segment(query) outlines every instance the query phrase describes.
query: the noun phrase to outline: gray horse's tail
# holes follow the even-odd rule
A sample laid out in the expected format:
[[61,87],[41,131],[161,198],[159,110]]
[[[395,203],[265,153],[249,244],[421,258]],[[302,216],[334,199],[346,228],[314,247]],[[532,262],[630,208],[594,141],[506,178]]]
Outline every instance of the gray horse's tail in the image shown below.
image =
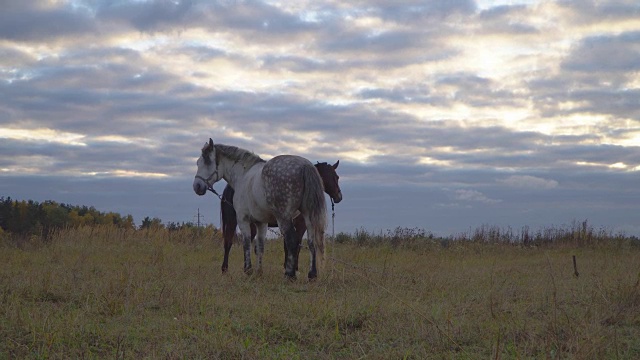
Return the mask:
[[327,221],[326,214],[326,208],[323,183],[319,173],[313,165],[303,167],[304,189],[302,207],[302,212],[305,216],[307,221],[307,227],[316,249],[320,252],[321,262],[324,262],[324,233]]

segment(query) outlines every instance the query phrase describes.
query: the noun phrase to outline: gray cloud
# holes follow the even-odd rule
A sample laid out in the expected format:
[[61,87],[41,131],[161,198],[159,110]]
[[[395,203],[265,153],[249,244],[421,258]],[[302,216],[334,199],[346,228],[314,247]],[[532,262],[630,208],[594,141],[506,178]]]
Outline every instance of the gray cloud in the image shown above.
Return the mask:
[[384,89],[364,89],[358,92],[360,96],[365,99],[383,99],[399,103],[409,103],[413,102],[426,103],[435,103],[444,101],[443,99],[429,96],[430,92],[429,88],[425,87],[419,88],[406,88],[398,87],[400,88]]
[[505,34],[511,36],[517,36],[538,34],[539,30],[537,26],[527,22],[529,10],[527,6],[521,5],[510,6],[505,5],[501,6],[497,6],[481,12],[478,17],[482,25],[483,32],[498,34]]
[[[518,68],[504,77],[466,57],[465,42],[513,39],[523,45],[555,39],[536,19],[540,6],[517,5],[491,8],[480,12],[473,1],[313,3],[301,10],[293,5],[257,2],[144,1],[85,1],[44,6],[37,2],[10,2],[0,16],[0,113],[0,195],[92,205],[135,215],[137,222],[145,216],[158,216],[167,221],[188,221],[199,206],[212,223],[218,221],[215,197],[195,197],[190,188],[200,147],[210,136],[217,142],[241,146],[260,154],[298,153],[315,161],[342,161],[339,169],[345,200],[337,206],[339,232],[359,228],[423,227],[446,234],[484,223],[514,226],[536,226],[587,218],[637,233],[637,172],[640,167],[640,148],[632,143],[638,136],[638,28],[614,33],[582,33],[585,24],[627,19],[639,7],[634,3],[560,2],[566,27],[579,24],[571,33],[578,38],[565,54],[529,54],[497,59]],[[37,136],[12,131],[45,131]],[[579,116],[589,117],[589,126],[579,123]],[[504,117],[525,110],[525,116]]]
[[640,53],[640,31],[636,32],[629,32],[618,35],[605,35],[590,37],[583,39],[579,45],[575,48],[567,59],[562,64],[563,69],[570,71],[587,72],[620,72],[637,71],[640,67],[638,60]]
[[166,29],[176,25],[180,26],[187,22],[192,20],[196,12],[193,1],[188,0],[174,1],[160,0],[158,1],[130,2],[118,2],[104,1],[96,8],[96,18],[104,22],[126,23],[141,31],[154,31]]
[[60,37],[82,35],[88,32],[93,32],[96,28],[87,12],[73,9],[70,5],[66,5],[54,8],[48,7],[38,1],[32,1],[27,0],[23,1],[15,2],[10,1],[1,3],[3,10],[0,14],[0,38],[21,41],[41,41],[45,39],[52,39]]
[[499,181],[504,183],[506,185],[518,188],[537,189],[552,189],[557,187],[558,183],[556,180],[548,179],[527,175],[512,175],[508,177]]
[[463,189],[459,189],[454,191],[454,199],[462,201],[467,202],[492,203],[498,203],[502,200],[488,198],[486,195],[476,190]]
[[374,8],[369,8],[369,12],[373,13],[383,18],[403,23],[421,23],[458,15],[472,15],[476,10],[476,6],[474,1],[470,0],[457,0],[453,1],[441,0],[436,0],[427,2],[415,0],[404,0],[391,3],[384,1],[362,1],[352,2],[352,4],[356,4],[360,6],[366,6]]
[[635,19],[640,11],[640,4],[632,0],[621,0],[607,1],[587,0],[583,1],[579,0],[564,0],[559,2],[560,5],[570,10],[568,13],[575,18],[571,19],[581,25],[587,23],[599,22],[605,19],[616,21],[627,19]]

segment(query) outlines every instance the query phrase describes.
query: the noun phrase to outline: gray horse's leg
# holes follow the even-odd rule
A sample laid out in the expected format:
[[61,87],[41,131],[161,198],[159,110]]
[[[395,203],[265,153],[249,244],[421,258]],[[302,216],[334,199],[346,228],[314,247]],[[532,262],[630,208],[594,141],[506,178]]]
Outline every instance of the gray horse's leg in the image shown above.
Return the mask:
[[[299,269],[298,262],[300,250],[302,247],[302,240],[306,231],[306,226],[305,221],[303,216],[300,215],[293,219],[293,224],[296,232],[296,236],[298,240],[298,247],[297,249],[298,257],[296,258],[295,269],[297,272]],[[286,270],[286,264],[288,252],[286,241],[283,242],[284,246],[284,254],[285,252],[284,263],[283,265]]]
[[257,263],[258,261],[257,270],[258,274],[262,274],[262,267],[263,261],[264,247],[267,229],[268,225],[266,224],[256,224],[257,235],[256,240],[256,245]]
[[295,266],[297,262],[297,256],[298,240],[295,229],[293,226],[293,222],[289,219],[285,219],[283,220],[279,220],[278,222],[281,232],[283,236],[286,249],[285,270],[285,274],[288,278],[292,280],[296,278],[296,271]]
[[245,221],[239,222],[239,227],[242,235],[244,255],[244,272],[247,274],[251,274],[253,270],[252,271],[251,256],[251,228],[250,223]]
[[[314,280],[317,276],[317,271],[316,250],[314,241],[315,235],[310,232],[307,237],[307,241],[310,254],[310,269],[308,275],[309,280]],[[304,216],[305,223],[311,224],[308,217]]]
[[311,280],[315,279],[317,276],[317,267],[316,254],[316,250],[312,239],[309,235],[307,240],[310,253],[310,269],[308,274],[308,278]]
[[304,216],[300,215],[293,220],[298,244],[297,249],[297,256],[295,266],[296,271],[299,270],[298,262],[299,258],[300,251],[302,247],[302,241],[305,233],[307,229],[306,226]]

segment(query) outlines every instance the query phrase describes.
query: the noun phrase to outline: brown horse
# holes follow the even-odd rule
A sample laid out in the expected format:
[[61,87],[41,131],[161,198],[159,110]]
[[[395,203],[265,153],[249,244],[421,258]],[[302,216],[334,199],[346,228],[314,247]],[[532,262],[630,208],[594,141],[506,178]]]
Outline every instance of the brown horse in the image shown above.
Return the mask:
[[[222,194],[220,206],[222,227],[224,242],[224,257],[222,267],[222,272],[225,273],[228,269],[228,259],[236,231],[237,223],[237,216],[233,204],[234,190],[228,183]],[[342,194],[338,183],[339,177],[336,172],[339,163],[339,159],[335,164],[331,165],[325,162],[314,164],[322,179],[324,187],[324,191],[330,196],[332,203],[339,203],[342,199]],[[307,229],[305,223],[303,216],[298,216],[293,220],[298,246],[298,254],[299,254],[303,237]],[[251,239],[253,240],[256,234],[255,224],[251,224]],[[288,250],[285,242],[284,248],[285,252],[285,269]],[[277,227],[277,223],[271,223],[268,227]],[[299,268],[296,260],[295,266],[296,270]]]

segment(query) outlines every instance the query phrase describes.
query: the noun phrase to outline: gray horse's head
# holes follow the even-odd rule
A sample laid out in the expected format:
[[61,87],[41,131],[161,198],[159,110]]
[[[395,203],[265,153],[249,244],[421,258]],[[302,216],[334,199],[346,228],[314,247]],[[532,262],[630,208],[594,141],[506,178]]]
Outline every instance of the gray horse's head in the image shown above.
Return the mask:
[[201,155],[197,161],[197,171],[193,183],[193,189],[195,193],[201,196],[206,193],[207,189],[211,188],[213,184],[220,180],[220,176],[218,172],[218,165],[216,159],[216,154],[214,145],[211,137],[204,147],[203,146]]

